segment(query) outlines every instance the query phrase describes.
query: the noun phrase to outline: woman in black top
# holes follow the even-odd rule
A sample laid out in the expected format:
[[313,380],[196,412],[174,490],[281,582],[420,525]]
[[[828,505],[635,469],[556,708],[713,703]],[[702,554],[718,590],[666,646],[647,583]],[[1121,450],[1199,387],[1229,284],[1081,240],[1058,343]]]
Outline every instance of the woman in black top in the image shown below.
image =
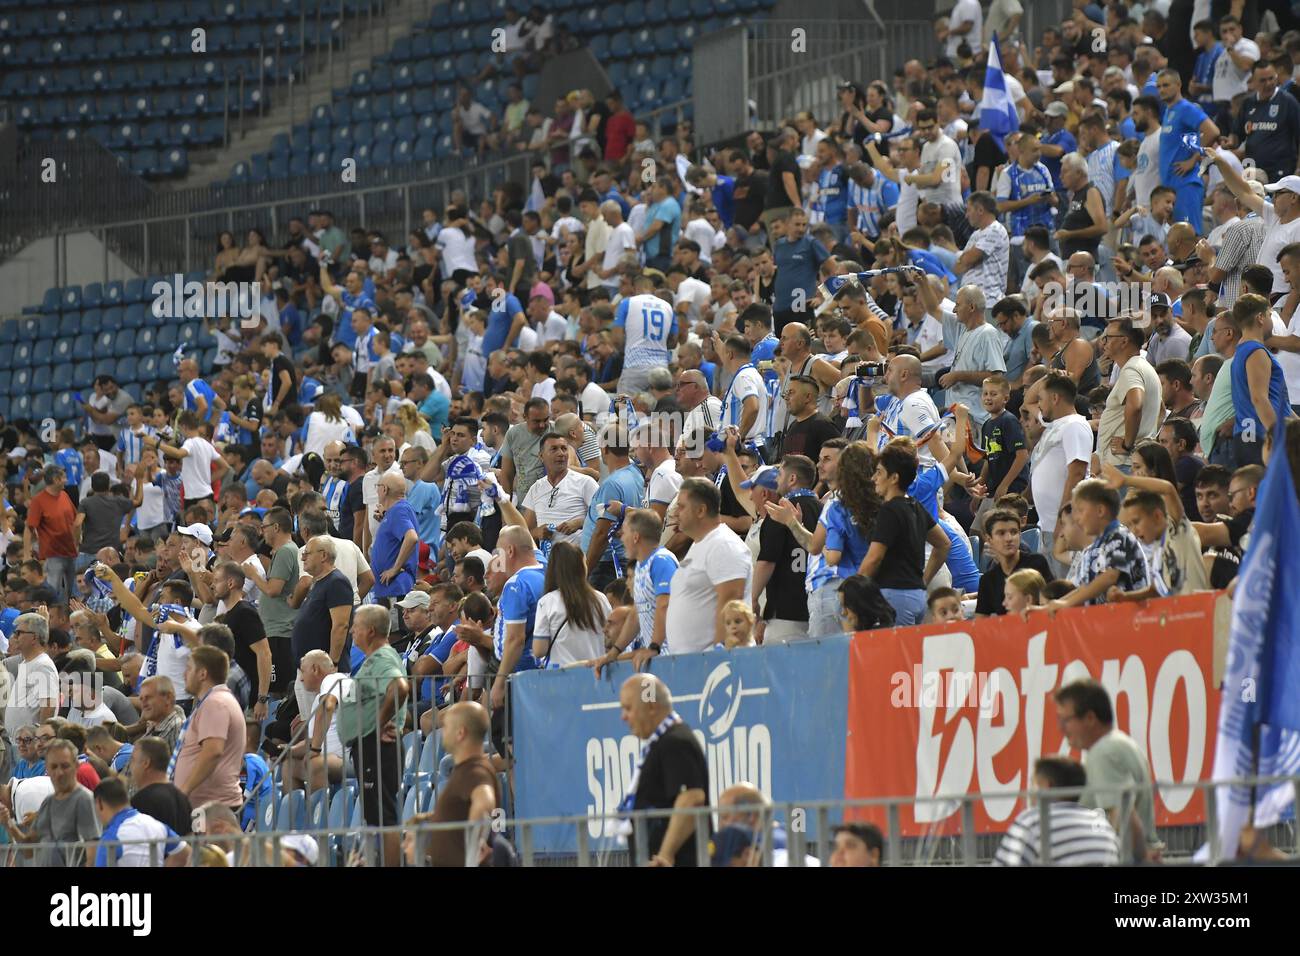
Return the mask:
[[[926,606],[926,586],[946,560],[950,547],[947,535],[925,508],[907,494],[907,489],[915,479],[917,471],[917,457],[914,445],[909,440],[891,442],[879,453],[874,479],[876,491],[883,500],[870,534],[870,547],[860,567],[860,573],[873,579],[886,599],[895,610],[897,626],[908,626],[922,622]],[[929,560],[925,560],[925,545],[928,541],[932,548]]]
[[1097,258],[1100,239],[1109,227],[1101,191],[1090,183],[1086,160],[1077,154],[1069,154],[1061,162],[1061,180],[1069,192],[1069,204],[1056,237],[1060,245],[1060,258],[1065,261],[1076,252],[1086,252]]

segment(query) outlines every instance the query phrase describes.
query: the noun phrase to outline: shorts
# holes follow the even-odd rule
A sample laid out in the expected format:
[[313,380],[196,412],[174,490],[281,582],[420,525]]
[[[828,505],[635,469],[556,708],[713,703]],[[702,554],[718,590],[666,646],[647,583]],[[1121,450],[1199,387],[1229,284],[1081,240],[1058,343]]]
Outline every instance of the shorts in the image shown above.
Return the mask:
[[377,731],[362,738],[350,748],[353,765],[361,782],[361,795],[364,821],[367,826],[390,826],[399,823],[398,788],[401,775],[400,750],[398,742],[385,743],[381,742]]
[[1189,183],[1178,186],[1175,193],[1174,220],[1187,222],[1192,225],[1198,235],[1203,234],[1204,197],[1205,193],[1204,185],[1200,183]]

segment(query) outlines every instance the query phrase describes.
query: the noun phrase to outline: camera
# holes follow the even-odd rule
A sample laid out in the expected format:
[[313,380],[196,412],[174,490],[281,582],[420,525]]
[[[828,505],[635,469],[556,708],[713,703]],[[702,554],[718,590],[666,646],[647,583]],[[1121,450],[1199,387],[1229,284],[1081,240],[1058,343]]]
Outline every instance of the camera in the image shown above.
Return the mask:
[[860,362],[855,369],[855,387],[872,387],[883,381],[887,368],[887,362]]

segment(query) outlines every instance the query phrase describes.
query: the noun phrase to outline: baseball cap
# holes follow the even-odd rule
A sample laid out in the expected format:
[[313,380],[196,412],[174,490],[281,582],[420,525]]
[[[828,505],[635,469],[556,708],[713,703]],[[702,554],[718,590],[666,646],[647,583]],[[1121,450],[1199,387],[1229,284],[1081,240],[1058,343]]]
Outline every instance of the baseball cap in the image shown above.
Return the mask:
[[1267,185],[1264,187],[1267,192],[1274,193],[1281,191],[1288,191],[1300,195],[1300,176],[1294,175],[1289,175],[1281,178],[1275,183]]
[[315,839],[306,834],[292,833],[280,839],[281,848],[293,851],[305,859],[310,866],[316,866],[318,859],[318,845]]
[[778,486],[779,470],[778,466],[767,465],[758,469],[751,478],[741,483],[741,487],[745,489],[751,489],[756,486],[775,491]]
[[421,607],[427,608],[430,604],[430,596],[427,592],[420,590],[410,590],[401,600],[397,602],[397,606],[408,609],[412,608]]
[[1057,101],[1048,105],[1044,111],[1048,116],[1059,117],[1064,117],[1068,115],[1069,111],[1068,107],[1062,102]]
[[195,523],[177,528],[177,533],[186,536],[195,538],[207,546],[211,546],[213,542],[213,535],[210,527],[204,524]]
[[1148,306],[1152,308],[1171,308],[1171,300],[1167,294],[1156,292],[1149,296]]
[[752,830],[743,826],[731,825],[723,828],[716,833],[710,844],[711,865],[715,867],[728,866],[734,858],[754,844],[754,834]]
[[1054,88],[1054,92],[1060,94],[1065,94],[1072,93],[1074,88],[1074,84],[1073,80],[1068,80]]

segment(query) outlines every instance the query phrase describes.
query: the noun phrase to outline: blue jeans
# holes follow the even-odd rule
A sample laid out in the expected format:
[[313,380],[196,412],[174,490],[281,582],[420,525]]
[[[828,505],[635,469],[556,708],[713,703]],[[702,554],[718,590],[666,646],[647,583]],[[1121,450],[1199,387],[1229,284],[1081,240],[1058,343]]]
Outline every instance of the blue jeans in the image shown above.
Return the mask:
[[807,603],[809,615],[808,637],[813,638],[825,637],[844,633],[845,629],[839,603],[838,592],[844,579],[836,577],[808,595]]
[[901,627],[921,623],[926,613],[926,591],[922,589],[909,590],[886,588],[882,588],[881,593],[895,611],[896,615],[895,626]]
[[72,557],[54,557],[44,559],[44,570],[47,584],[54,590],[59,597],[61,603],[65,603],[76,594],[74,582],[74,566],[76,559]]

